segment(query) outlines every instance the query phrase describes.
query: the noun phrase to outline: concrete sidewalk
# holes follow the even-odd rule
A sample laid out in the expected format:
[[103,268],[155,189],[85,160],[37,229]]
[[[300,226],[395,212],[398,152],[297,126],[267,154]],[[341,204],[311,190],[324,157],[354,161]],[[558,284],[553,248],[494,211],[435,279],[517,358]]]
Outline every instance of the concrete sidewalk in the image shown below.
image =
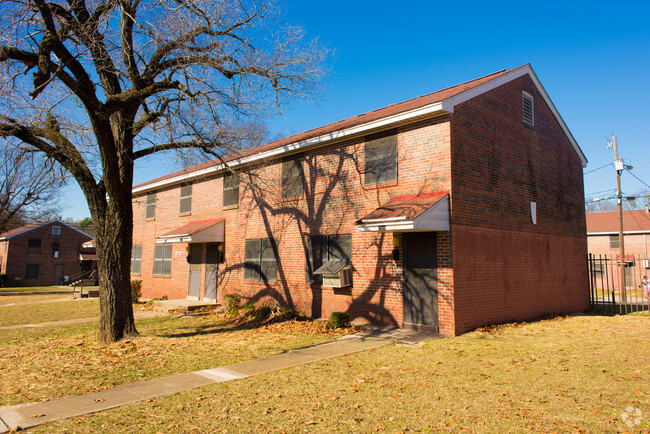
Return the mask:
[[217,368],[178,374],[88,394],[55,400],[42,402],[0,407],[0,434],[18,428],[23,429],[62,419],[101,411],[212,384],[235,380],[293,367],[317,361],[376,348],[394,342],[404,341],[412,343],[439,336],[434,334],[402,329],[395,329],[363,333],[347,336],[336,341],[315,346],[287,352],[264,358]]

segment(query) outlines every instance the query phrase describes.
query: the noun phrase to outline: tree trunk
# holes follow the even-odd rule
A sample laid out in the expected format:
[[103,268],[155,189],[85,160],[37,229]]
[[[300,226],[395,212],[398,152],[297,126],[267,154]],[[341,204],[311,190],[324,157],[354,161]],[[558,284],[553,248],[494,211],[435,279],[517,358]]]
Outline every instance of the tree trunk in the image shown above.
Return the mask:
[[132,237],[132,207],[120,207],[114,202],[110,202],[105,209],[105,215],[97,218],[93,215],[93,220],[99,223],[96,234],[100,291],[99,342],[103,344],[115,342],[125,337],[136,336],[138,333],[135,327],[131,297],[130,274],[131,243]]

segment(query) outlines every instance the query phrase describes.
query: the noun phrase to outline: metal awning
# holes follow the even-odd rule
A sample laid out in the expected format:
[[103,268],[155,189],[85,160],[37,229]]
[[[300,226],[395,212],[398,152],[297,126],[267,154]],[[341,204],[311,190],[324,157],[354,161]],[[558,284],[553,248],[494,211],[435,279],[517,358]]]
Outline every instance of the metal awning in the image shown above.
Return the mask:
[[312,273],[314,274],[329,275],[333,275],[338,273],[344,268],[350,264],[347,260],[329,260],[316,270]]
[[358,232],[386,232],[449,231],[449,195],[447,191],[441,191],[432,193],[393,197],[385,204],[377,208],[361,219],[354,223]]
[[174,243],[178,242],[193,243],[224,242],[225,236],[225,218],[190,222],[156,238],[156,243]]

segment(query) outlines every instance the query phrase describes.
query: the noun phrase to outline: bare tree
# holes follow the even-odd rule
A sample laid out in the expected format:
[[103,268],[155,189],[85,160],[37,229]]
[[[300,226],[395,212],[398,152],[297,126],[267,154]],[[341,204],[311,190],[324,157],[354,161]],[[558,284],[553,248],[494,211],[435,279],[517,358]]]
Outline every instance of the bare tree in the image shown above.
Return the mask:
[[300,27],[278,27],[279,12],[272,0],[76,0],[0,0],[2,8],[0,35],[0,59],[3,77],[0,92],[0,136],[11,136],[54,159],[74,177],[87,199],[96,233],[100,283],[100,342],[112,342],[136,333],[130,295],[129,270],[132,233],[132,211],[131,196],[134,161],[161,151],[179,151],[184,155],[198,150],[219,156],[237,147],[241,140],[233,126],[241,117],[278,112],[289,97],[314,96],[322,74],[322,65],[329,52],[316,41],[305,42]]
[[32,221],[52,218],[58,211],[59,188],[62,183],[62,176],[54,161],[16,147],[10,141],[2,140],[0,151],[0,233],[4,232]]

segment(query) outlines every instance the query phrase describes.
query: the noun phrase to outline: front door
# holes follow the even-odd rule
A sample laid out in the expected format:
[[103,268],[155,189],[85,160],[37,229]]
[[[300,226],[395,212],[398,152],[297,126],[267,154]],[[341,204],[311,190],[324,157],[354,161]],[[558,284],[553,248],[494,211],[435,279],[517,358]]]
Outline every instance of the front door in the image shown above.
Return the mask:
[[57,264],[55,265],[54,274],[54,285],[61,285],[63,280],[64,274],[64,264]]
[[202,248],[202,244],[190,244],[189,261],[190,270],[188,298],[198,299],[200,295],[201,270]]
[[205,288],[204,297],[208,299],[216,299],[217,293],[218,262],[219,256],[218,243],[208,243],[206,246],[206,263]]
[[405,281],[403,309],[405,326],[425,326],[423,328],[431,328],[436,332],[439,325],[438,318],[437,256],[436,235],[433,231],[423,233],[408,233],[404,235],[405,267]]

